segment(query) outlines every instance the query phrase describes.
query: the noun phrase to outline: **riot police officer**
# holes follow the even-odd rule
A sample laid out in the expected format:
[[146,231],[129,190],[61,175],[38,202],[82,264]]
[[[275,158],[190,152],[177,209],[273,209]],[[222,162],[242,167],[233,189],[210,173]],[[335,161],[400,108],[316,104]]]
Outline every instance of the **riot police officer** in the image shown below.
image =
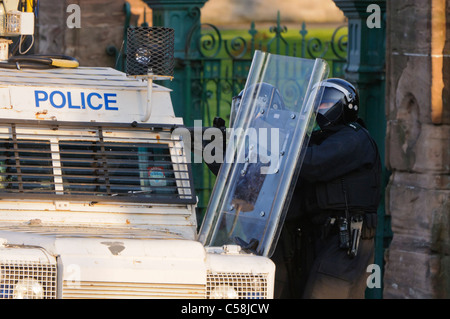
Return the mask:
[[341,79],[331,78],[320,83],[324,90],[316,119],[318,126],[311,136],[294,194],[278,245],[273,258],[277,266],[276,297],[331,298],[364,298],[367,276],[366,267],[373,262],[375,229],[377,218],[377,209],[380,199],[381,167],[377,146],[367,130],[362,120],[358,118],[359,100],[356,88],[350,83]]
[[[319,105],[317,117],[317,128],[311,135],[301,170],[277,246],[272,258],[276,265],[275,298],[364,298],[367,276],[366,267],[373,262],[374,246],[374,237],[377,218],[377,209],[380,199],[381,164],[376,144],[367,130],[362,120],[358,118],[359,98],[356,88],[350,83],[341,79],[334,78],[323,81],[319,84],[323,89],[323,95]],[[209,165],[210,169],[216,174],[220,165]],[[239,95],[235,100],[241,103]],[[219,121],[222,127],[225,122]]]

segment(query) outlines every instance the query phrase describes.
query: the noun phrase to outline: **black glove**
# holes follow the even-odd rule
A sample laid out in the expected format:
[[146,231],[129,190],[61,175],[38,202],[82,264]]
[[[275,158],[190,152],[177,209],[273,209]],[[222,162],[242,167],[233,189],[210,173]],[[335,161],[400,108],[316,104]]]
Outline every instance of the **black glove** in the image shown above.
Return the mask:
[[213,126],[222,130],[225,129],[225,120],[220,117],[215,117],[213,120]]
[[[225,159],[226,141],[226,133],[225,120],[219,117],[215,117],[213,121],[213,127],[220,129],[222,133],[223,149],[223,155]],[[212,163],[206,163],[206,164],[212,173],[217,176],[218,173],[221,165],[221,163],[218,163],[214,162]],[[212,141],[203,141],[203,150],[207,144],[211,142]]]

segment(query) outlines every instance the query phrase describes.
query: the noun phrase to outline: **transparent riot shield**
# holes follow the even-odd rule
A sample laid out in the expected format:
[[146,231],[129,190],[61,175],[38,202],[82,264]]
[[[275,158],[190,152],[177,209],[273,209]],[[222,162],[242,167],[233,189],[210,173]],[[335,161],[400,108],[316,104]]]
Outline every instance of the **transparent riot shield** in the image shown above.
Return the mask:
[[224,162],[221,166],[199,234],[199,239],[205,246],[220,247],[224,245],[239,245],[244,249],[256,254],[270,257],[275,247],[287,211],[315,118],[316,112],[322,93],[317,84],[328,76],[328,64],[322,59],[304,59],[277,55],[256,51],[252,63],[243,93],[234,110],[233,127],[227,131],[227,146]]

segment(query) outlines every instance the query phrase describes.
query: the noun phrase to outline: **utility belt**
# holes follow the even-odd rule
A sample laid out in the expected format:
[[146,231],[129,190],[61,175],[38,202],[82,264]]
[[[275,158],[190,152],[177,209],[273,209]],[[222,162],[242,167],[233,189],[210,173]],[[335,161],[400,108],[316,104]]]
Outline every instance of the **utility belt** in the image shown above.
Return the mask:
[[340,212],[328,213],[328,217],[326,218],[324,223],[321,224],[322,232],[321,230],[322,238],[326,238],[332,232],[337,232],[338,236],[338,244],[340,249],[346,250],[350,258],[354,258],[357,254],[359,245],[361,239],[369,239],[374,237],[376,226],[376,213],[367,213],[363,211],[353,211],[351,212],[346,211]]

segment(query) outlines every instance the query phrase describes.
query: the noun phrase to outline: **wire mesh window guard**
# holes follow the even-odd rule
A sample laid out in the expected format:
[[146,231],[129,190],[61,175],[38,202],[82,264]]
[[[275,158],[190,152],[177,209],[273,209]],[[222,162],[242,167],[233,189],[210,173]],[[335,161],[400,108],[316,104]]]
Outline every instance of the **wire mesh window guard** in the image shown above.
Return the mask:
[[195,203],[195,197],[189,165],[186,161],[185,154],[180,142],[172,138],[169,130],[156,133],[148,129],[128,129],[109,127],[71,128],[58,125],[58,130],[47,127],[34,128],[30,126],[13,125],[0,125],[0,196],[4,197],[19,196],[23,198],[51,198],[66,199],[98,201],[112,200],[163,203]]
[[150,69],[155,76],[169,77],[173,77],[174,67],[174,29],[165,27],[135,27],[127,29],[127,43],[128,43],[126,59],[126,73],[129,75],[147,75]]

